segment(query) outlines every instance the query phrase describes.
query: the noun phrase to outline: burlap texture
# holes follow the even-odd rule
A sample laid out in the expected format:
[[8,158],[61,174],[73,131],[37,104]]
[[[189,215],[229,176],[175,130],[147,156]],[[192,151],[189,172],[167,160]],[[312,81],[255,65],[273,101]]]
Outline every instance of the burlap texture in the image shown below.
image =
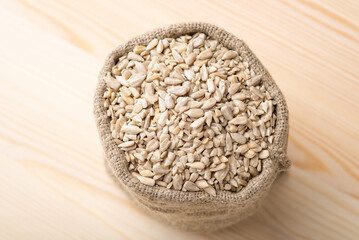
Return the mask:
[[[163,27],[136,37],[118,47],[109,54],[99,75],[94,101],[94,115],[110,172],[122,187],[140,206],[161,219],[179,228],[190,230],[214,230],[228,226],[253,214],[267,194],[278,173],[285,170],[290,166],[290,162],[286,155],[288,132],[288,112],[286,103],[281,92],[268,72],[244,42],[228,32],[216,26],[205,23],[183,23]],[[215,198],[203,192],[183,192],[156,186],[152,187],[142,184],[130,174],[124,155],[113,140],[110,129],[110,120],[107,116],[103,96],[106,89],[104,78],[116,63],[119,58],[133,49],[137,45],[146,45],[154,38],[162,39],[168,37],[177,37],[183,35],[202,32],[222,43],[225,47],[238,51],[243,58],[257,74],[262,74],[262,80],[277,103],[276,111],[277,117],[273,144],[269,148],[271,158],[264,162],[262,173],[250,180],[247,186],[237,193],[222,191],[218,192]]]

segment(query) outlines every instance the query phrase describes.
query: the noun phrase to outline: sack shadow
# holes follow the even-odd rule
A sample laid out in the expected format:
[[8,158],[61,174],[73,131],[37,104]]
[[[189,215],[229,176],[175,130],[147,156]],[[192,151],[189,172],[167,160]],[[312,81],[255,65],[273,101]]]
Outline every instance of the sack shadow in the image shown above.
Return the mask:
[[281,210],[281,206],[288,200],[282,193],[286,191],[290,184],[291,176],[290,172],[281,173],[273,184],[269,193],[255,214],[239,222],[224,229],[210,234],[211,236],[215,235],[219,239],[229,237],[232,239],[242,239],[247,236],[251,239],[292,239],[294,233],[280,223],[287,221],[285,220],[286,214],[283,214],[283,210]]

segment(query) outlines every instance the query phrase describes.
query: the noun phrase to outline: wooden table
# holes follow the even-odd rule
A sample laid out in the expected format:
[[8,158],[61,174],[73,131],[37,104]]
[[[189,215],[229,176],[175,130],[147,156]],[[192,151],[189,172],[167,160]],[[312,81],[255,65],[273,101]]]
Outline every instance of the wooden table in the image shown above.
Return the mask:
[[[0,195],[0,239],[87,239],[296,239],[359,239],[359,2],[326,0],[314,1],[190,1],[135,1],[69,0],[9,1],[3,0],[0,4]],[[92,101],[97,75],[105,57],[114,47],[132,37],[165,24],[184,21],[203,21],[217,24],[245,40],[272,74],[286,97],[290,111],[290,123],[289,156],[294,163],[289,173],[278,179],[263,207],[256,215],[225,230],[213,233],[188,233],[171,228],[150,218],[137,208],[107,175],[103,166],[102,151],[92,113]]]

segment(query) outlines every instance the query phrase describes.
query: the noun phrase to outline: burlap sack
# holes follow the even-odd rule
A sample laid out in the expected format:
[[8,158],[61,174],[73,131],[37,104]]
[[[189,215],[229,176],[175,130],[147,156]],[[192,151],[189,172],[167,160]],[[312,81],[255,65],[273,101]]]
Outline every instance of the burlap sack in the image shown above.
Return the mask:
[[[268,72],[243,41],[226,31],[214,25],[203,23],[184,23],[166,26],[144,34],[132,39],[113,50],[106,60],[98,79],[94,102],[94,112],[97,126],[105,153],[109,171],[120,185],[138,204],[152,214],[179,228],[191,230],[214,230],[228,226],[253,214],[267,194],[278,173],[289,168],[290,162],[286,155],[288,132],[288,113],[286,103],[281,92]],[[176,37],[187,34],[192,34],[198,32],[202,32],[222,43],[225,47],[238,51],[254,71],[263,75],[263,81],[277,102],[276,114],[277,120],[274,137],[274,143],[269,147],[270,159],[264,162],[262,173],[250,180],[247,186],[237,193],[226,191],[219,191],[215,198],[203,192],[183,192],[156,186],[152,187],[142,184],[130,174],[124,155],[113,140],[110,129],[110,120],[106,115],[103,96],[106,88],[104,77],[112,69],[119,57],[132,50],[135,45],[146,45],[154,38]]]

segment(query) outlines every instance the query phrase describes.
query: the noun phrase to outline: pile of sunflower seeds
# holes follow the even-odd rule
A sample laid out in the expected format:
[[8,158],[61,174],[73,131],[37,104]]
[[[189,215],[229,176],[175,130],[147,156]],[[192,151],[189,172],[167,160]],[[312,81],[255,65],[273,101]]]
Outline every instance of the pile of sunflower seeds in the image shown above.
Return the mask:
[[251,178],[257,176],[262,170],[262,164],[269,156],[268,145],[273,142],[273,134],[276,120],[275,111],[276,103],[262,82],[261,76],[256,74],[237,52],[228,49],[215,40],[211,40],[204,33],[198,33],[191,36],[183,36],[176,38],[154,39],[146,46],[135,46],[133,51],[121,57],[106,78],[107,89],[104,95],[104,105],[111,120],[111,129],[114,140],[125,154],[130,172],[142,183],[151,186],[159,186],[171,189],[186,191],[204,191],[213,196],[220,190],[237,192],[243,188]]

